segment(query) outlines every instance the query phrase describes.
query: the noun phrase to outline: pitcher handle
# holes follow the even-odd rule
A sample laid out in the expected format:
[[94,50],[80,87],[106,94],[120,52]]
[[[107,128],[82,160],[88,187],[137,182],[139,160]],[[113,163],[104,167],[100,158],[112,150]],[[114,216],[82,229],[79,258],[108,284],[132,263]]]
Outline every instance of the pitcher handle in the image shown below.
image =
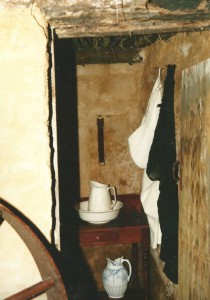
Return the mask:
[[127,262],[129,267],[129,271],[128,280],[129,282],[132,272],[132,267],[130,261],[127,259],[122,259],[122,263],[125,262]]
[[111,206],[112,210],[115,205],[117,201],[116,196],[116,191],[115,187],[111,186],[107,188],[109,189],[107,190],[113,190],[114,202]]

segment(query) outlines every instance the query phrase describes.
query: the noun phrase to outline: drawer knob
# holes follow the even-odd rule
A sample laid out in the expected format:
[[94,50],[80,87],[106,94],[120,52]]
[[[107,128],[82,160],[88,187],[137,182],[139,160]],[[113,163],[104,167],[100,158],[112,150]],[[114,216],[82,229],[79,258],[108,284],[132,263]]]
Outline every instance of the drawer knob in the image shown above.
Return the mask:
[[100,240],[100,237],[98,236],[96,236],[96,240]]

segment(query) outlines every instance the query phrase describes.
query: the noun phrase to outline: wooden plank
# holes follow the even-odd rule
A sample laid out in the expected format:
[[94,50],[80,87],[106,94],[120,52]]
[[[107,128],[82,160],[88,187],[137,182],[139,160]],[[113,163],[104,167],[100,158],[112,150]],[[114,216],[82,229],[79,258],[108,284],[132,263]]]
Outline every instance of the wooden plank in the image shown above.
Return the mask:
[[185,70],[182,77],[182,88],[181,121],[181,173],[179,211],[180,228],[179,253],[179,291],[178,299],[209,299],[210,291],[210,287],[209,283],[210,273],[209,265],[210,257],[210,190],[209,184],[210,178],[210,138],[209,134],[210,128],[209,116],[210,110],[210,59],[197,65]]
[[117,27],[111,26],[103,26],[99,27],[99,26],[94,27],[76,26],[60,26],[55,28],[55,32],[58,37],[62,39],[78,37],[88,37],[111,36],[115,36],[120,34],[124,35],[131,34],[135,35],[136,34],[140,34],[144,35],[161,33],[182,32],[186,32],[205,31],[210,29],[210,21],[199,21],[195,22],[153,22],[134,24],[127,24],[124,27],[123,24],[119,24]]

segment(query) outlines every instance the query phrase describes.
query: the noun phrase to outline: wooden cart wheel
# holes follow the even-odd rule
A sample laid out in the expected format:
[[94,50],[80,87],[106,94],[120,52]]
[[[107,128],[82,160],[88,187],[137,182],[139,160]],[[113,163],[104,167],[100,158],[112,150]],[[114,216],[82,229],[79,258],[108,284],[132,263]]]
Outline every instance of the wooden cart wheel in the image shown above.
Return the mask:
[[25,300],[34,298],[39,295],[46,293],[49,300],[67,300],[67,296],[65,288],[59,271],[52,257],[47,249],[36,233],[32,229],[29,225],[25,223],[24,218],[21,218],[15,209],[4,200],[0,199],[0,217],[9,223],[25,243],[34,259],[40,273],[42,280],[38,283],[27,288],[5,299],[6,300]]

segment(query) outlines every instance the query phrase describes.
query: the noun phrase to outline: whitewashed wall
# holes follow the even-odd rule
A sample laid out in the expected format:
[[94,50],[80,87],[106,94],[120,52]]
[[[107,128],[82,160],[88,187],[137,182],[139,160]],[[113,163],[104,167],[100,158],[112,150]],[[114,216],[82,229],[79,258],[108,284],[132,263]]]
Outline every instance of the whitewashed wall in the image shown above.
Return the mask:
[[[12,8],[0,8],[0,116],[0,196],[16,207],[28,217],[42,232],[50,240],[51,220],[51,208],[52,204],[51,193],[51,179],[48,125],[48,97],[47,74],[48,64],[47,47],[47,36],[45,30],[46,25],[38,11],[33,11],[32,7],[26,8],[18,8],[13,6]],[[0,227],[0,243],[1,247],[0,256],[0,300],[12,294],[39,281],[40,277],[35,264],[25,245],[5,221]],[[44,300],[47,296],[40,296]]]

